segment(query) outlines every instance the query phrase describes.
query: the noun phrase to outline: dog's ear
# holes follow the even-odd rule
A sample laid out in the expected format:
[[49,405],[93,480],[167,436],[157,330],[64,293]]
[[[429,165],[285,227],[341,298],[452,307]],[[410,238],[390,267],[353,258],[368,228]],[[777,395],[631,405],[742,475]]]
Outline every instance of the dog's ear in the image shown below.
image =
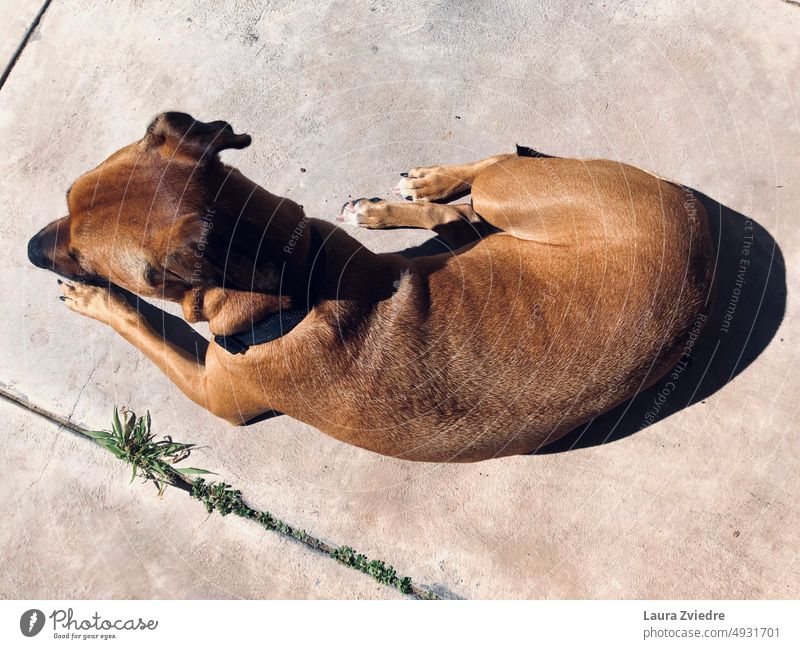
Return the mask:
[[147,130],[146,139],[150,145],[159,146],[169,141],[179,150],[183,149],[199,159],[208,159],[214,157],[221,151],[227,149],[242,149],[250,145],[251,137],[246,134],[236,134],[230,124],[222,120],[207,123],[196,120],[188,114],[179,112],[166,112],[157,116],[149,126]]
[[147,263],[144,270],[144,280],[151,287],[161,292],[165,299],[178,299],[194,286],[207,280],[208,268],[201,256],[196,257],[197,249],[197,220],[193,217],[184,217],[176,221],[168,236],[168,243],[156,253],[152,263]]
[[243,291],[270,292],[278,289],[281,277],[280,269],[272,260],[263,258],[262,233],[253,230],[227,214],[223,213],[212,217],[201,218],[196,216],[184,217],[175,227],[172,234],[170,248],[164,256],[159,270],[152,275],[152,283],[163,286],[168,297],[170,292],[180,293],[192,288],[224,287]]

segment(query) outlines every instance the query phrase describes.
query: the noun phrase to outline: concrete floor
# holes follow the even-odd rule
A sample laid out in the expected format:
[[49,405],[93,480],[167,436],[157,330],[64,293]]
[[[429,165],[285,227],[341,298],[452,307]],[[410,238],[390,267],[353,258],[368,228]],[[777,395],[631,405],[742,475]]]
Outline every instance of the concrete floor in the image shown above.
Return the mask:
[[[113,403],[151,411],[157,431],[207,446],[194,460],[241,488],[252,502],[332,543],[349,545],[386,562],[444,596],[479,598],[800,598],[798,379],[798,271],[800,232],[792,223],[800,209],[800,115],[800,8],[777,0],[686,2],[529,3],[397,2],[86,2],[78,15],[74,4],[53,0],[0,93],[0,207],[0,287],[4,316],[0,321],[0,381],[43,407],[92,428],[107,426]],[[74,178],[140,135],[154,113],[181,109],[205,120],[225,119],[255,138],[252,147],[223,156],[272,191],[294,198],[311,216],[332,219],[347,196],[389,195],[399,172],[415,165],[468,160],[510,150],[516,141],[556,155],[617,158],[677,180],[711,197],[720,248],[717,310],[692,364],[659,405],[658,386],[548,454],[457,467],[406,463],[345,446],[286,416],[243,429],[232,429],[189,402],[143,356],[102,326],[69,313],[58,300],[54,277],[28,265],[24,243],[40,226],[65,213],[64,191]],[[0,485],[4,494],[2,544],[2,597],[385,597],[394,593],[318,554],[232,519],[208,518],[180,493],[158,500],[105,455],[36,418],[2,404]],[[25,11],[0,9],[0,54],[9,57],[39,7],[27,1]],[[354,232],[373,250],[398,250],[426,239],[424,232]],[[740,288],[735,285],[747,235],[755,233],[751,264]],[[110,567],[97,549],[102,541],[114,544],[117,563]],[[740,292],[727,330],[723,322],[736,289]]]
[[264,532],[254,525],[233,517],[208,516],[200,502],[190,500],[184,492],[172,488],[159,498],[155,489],[139,480],[129,484],[130,471],[111,455],[62,429],[5,402],[0,402],[0,412],[5,430],[1,462],[4,499],[0,503],[0,546],[3,550],[3,570],[0,576],[0,598],[60,599],[151,598],[402,598],[401,594],[277,534]]
[[15,2],[5,2],[0,5],[0,72],[11,61],[29,27],[33,23],[42,3],[38,0],[20,0]]

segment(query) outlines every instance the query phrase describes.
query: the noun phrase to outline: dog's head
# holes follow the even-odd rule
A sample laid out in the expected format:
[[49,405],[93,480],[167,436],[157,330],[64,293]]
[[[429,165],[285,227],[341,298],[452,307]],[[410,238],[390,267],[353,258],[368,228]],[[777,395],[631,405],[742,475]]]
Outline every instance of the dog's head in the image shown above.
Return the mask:
[[[28,253],[31,263],[73,280],[96,284],[112,283],[141,295],[180,301],[197,283],[253,290],[274,280],[268,263],[257,264],[259,238],[239,224],[248,199],[238,203],[230,197],[247,192],[228,188],[238,182],[229,180],[236,171],[222,164],[217,154],[224,149],[242,149],[251,143],[250,135],[236,134],[228,123],[221,121],[202,123],[183,113],[167,112],[153,120],[142,139],[121,149],[73,183],[66,196],[69,214],[49,224],[29,241]],[[251,260],[247,268],[237,268],[237,257]],[[214,240],[222,236],[225,243]]]

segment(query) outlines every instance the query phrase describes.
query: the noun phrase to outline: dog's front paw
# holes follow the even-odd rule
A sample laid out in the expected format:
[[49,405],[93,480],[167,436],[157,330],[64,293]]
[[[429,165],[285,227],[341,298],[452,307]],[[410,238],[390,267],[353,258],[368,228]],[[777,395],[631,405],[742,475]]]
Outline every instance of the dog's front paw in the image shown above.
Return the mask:
[[385,200],[375,197],[371,198],[360,198],[349,201],[343,205],[341,212],[337,217],[337,221],[352,225],[373,229],[379,229],[387,226],[386,218],[388,211],[388,204]]
[[452,175],[452,167],[428,167],[426,168],[413,168],[406,173],[401,174],[401,179],[394,189],[394,193],[410,201],[432,201],[443,200],[468,189],[468,185],[461,179]]
[[74,284],[58,280],[63,295],[59,298],[73,311],[110,325],[116,320],[138,317],[138,312],[121,296],[107,288],[80,284]]

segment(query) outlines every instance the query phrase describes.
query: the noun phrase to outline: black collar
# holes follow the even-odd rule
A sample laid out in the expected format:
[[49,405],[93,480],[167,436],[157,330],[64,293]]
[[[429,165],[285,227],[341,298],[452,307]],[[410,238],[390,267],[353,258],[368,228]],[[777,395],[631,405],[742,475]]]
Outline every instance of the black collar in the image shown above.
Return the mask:
[[[307,284],[306,301],[305,305],[277,311],[260,321],[252,323],[250,330],[234,334],[214,336],[215,342],[231,354],[242,354],[251,346],[270,342],[286,334],[298,325],[308,314],[315,304],[321,287],[326,265],[326,256],[321,236],[314,227],[309,224],[311,242],[308,259],[311,267]],[[281,273],[281,288],[286,267],[285,261]],[[281,296],[281,289],[279,289],[279,300]]]

